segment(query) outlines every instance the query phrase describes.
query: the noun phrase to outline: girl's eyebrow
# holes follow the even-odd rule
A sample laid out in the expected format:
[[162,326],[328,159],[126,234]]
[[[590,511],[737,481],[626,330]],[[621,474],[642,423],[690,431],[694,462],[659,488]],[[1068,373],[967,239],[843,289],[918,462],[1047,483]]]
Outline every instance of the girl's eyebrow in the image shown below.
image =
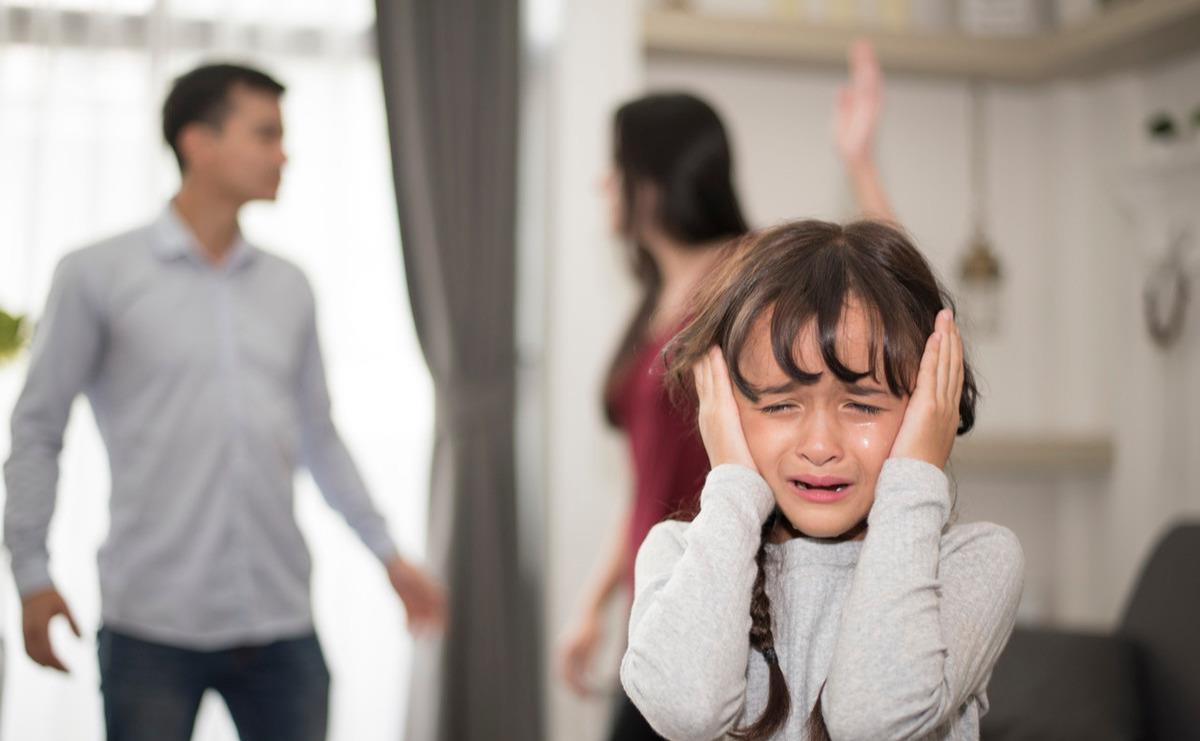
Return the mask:
[[866,386],[855,383],[843,384],[848,392],[855,395],[868,396],[886,395],[887,393],[884,389],[872,386]]
[[[785,394],[794,390],[798,387],[815,385],[824,373],[818,373],[813,381],[800,381],[793,379],[779,385],[757,389],[758,395],[768,395]],[[844,383],[843,386],[850,394],[862,396],[873,396],[888,395],[888,391],[880,387],[863,385],[858,383]]]
[[760,395],[766,395],[783,394],[792,390],[798,385],[796,381],[790,380],[777,386],[765,387],[759,390]]
[[774,386],[761,388],[757,390],[760,395],[768,395],[785,394],[790,392],[801,386],[808,386],[815,385],[821,374],[817,373],[817,378],[812,381],[799,381],[791,379],[784,383]]

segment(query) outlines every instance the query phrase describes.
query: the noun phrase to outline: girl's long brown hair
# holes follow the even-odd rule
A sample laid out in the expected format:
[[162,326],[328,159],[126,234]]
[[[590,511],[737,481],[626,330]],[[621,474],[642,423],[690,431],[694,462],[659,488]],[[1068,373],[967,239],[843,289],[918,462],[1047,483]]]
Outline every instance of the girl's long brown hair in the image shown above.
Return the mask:
[[[862,221],[844,225],[808,220],[788,223],[748,235],[731,252],[700,293],[689,325],[671,341],[664,352],[669,386],[675,395],[692,394],[692,368],[714,344],[723,351],[733,384],[745,397],[756,401],[760,393],[740,372],[740,356],[759,318],[768,315],[773,358],[788,376],[801,383],[814,383],[820,373],[799,367],[795,351],[802,332],[814,324],[823,362],[837,378],[850,384],[868,376],[884,382],[896,397],[911,394],[925,345],[939,311],[954,304],[920,253],[902,231],[882,223]],[[776,652],[764,564],[768,539],[782,514],[776,509],[763,525],[756,561],[758,572],[752,589],[750,644],[768,661],[769,693],[765,710],[753,723],[732,733],[738,739],[760,741],[777,733],[787,721],[792,705]],[[871,319],[870,366],[865,369],[850,368],[839,359],[837,350],[838,328],[850,302],[859,304]],[[958,435],[972,429],[978,395],[973,373],[965,358]],[[807,722],[809,738],[827,741],[820,694]]]

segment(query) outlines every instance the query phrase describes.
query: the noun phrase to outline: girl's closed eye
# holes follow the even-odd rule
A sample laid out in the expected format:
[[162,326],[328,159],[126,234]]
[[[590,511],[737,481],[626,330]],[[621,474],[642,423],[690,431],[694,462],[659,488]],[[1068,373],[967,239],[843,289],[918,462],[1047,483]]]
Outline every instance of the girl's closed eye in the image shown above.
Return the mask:
[[881,413],[885,410],[880,407],[875,406],[859,402],[851,402],[846,406],[853,411],[873,416]]
[[796,408],[796,404],[792,402],[777,402],[760,407],[760,411],[769,415],[774,414],[778,414],[790,411]]

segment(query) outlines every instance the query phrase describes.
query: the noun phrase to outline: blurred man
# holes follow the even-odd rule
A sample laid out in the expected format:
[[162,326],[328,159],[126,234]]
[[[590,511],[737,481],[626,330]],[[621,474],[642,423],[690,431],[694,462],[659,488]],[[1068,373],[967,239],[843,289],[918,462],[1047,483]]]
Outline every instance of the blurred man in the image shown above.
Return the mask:
[[35,342],[28,377],[13,414],[4,531],[22,604],[26,651],[39,664],[66,672],[49,641],[48,623],[59,614],[79,633],[71,613],[50,578],[46,537],[56,497],[58,458],[72,400],[82,391],[88,398],[109,454],[112,479],[110,532],[99,556],[103,621],[97,644],[109,741],[189,739],[201,697],[208,687],[221,693],[243,740],[325,738],[330,678],[314,631],[309,592],[310,559],[293,514],[293,475],[298,464],[307,466],[325,497],[383,564],[415,631],[444,624],[444,597],[439,586],[400,557],[331,419],[312,292],[299,268],[246,242],[239,230],[238,213],[248,201],[275,199],[285,159],[280,101],[284,87],[260,71],[233,65],[210,65],[192,71],[177,79],[163,106],[163,132],[182,169],[181,189],[154,223],[65,256],[58,267]]

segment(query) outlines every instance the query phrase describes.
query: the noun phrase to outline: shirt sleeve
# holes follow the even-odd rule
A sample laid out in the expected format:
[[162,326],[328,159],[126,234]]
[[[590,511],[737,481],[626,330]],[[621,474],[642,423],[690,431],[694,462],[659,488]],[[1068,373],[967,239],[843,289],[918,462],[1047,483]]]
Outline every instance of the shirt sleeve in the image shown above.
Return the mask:
[[668,738],[710,741],[731,729],[742,713],[745,697],[751,621],[749,607],[757,567],[754,560],[761,541],[761,528],[775,503],[768,485],[757,473],[740,466],[724,464],[712,470],[702,491],[700,512],[690,525],[674,522],[661,523],[651,530],[637,556],[634,600],[629,631],[629,643],[621,665],[621,680],[626,693],[657,732]]
[[381,561],[386,562],[397,555],[398,551],[388,531],[386,521],[373,504],[364,482],[332,419],[331,406],[310,289],[310,306],[298,385],[298,401],[300,412],[302,458],[326,501],[341,515],[362,541]]
[[982,702],[986,681],[1013,628],[1023,580],[1023,555],[1018,541],[1008,529],[984,523],[956,527],[944,538],[942,533],[950,511],[947,479],[939,468],[917,460],[891,459],[883,467],[853,583],[843,608],[841,625],[822,699],[824,718],[833,739],[913,739],[931,735],[957,716],[973,696]]
[[73,401],[88,386],[96,372],[104,347],[104,321],[88,288],[81,254],[73,253],[58,263],[43,317],[36,327],[26,381],[14,408],[11,424],[11,451],[4,468],[7,496],[5,505],[4,539],[11,556],[11,564],[18,592],[24,596],[52,585],[46,536],[55,507],[59,469],[59,456]]

